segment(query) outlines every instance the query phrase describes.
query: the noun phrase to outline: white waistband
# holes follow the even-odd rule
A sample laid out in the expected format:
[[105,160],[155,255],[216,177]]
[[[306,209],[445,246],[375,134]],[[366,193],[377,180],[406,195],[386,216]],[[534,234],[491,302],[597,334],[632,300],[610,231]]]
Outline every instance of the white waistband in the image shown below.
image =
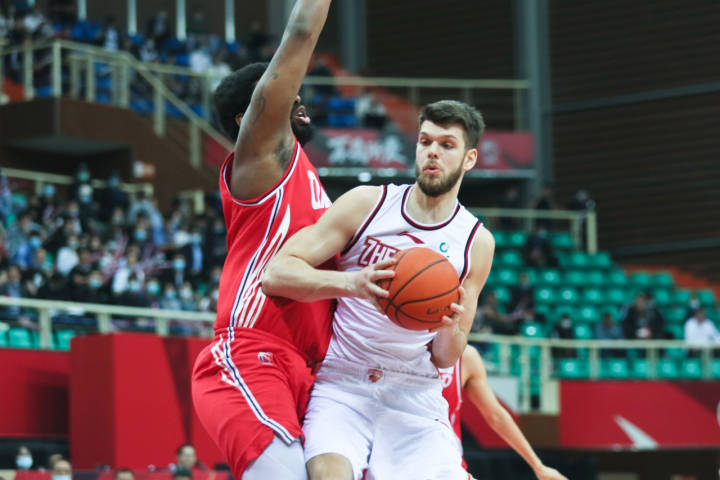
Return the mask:
[[408,387],[416,387],[425,388],[440,384],[440,378],[438,373],[432,376],[428,376],[392,370],[387,369],[379,366],[367,365],[363,365],[336,358],[332,358],[326,357],[317,375],[319,381],[329,381],[338,378],[337,374],[343,374],[344,377],[350,376],[359,381],[364,381],[368,383],[374,383],[389,384]]

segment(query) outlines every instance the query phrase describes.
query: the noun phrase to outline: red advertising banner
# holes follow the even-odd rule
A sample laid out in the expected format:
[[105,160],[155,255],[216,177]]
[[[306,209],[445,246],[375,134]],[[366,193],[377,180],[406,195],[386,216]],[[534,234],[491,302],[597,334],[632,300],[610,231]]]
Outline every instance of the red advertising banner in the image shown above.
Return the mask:
[[623,381],[563,381],[560,388],[561,411],[559,418],[560,445],[564,447],[581,448],[609,448],[628,447],[646,449],[688,447],[720,447],[720,382],[664,381],[643,382]]

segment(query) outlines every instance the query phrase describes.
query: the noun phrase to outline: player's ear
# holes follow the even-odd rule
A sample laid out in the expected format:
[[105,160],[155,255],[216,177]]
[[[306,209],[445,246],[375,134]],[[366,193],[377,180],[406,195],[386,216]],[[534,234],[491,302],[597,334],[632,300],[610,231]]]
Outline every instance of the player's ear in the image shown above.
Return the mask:
[[465,156],[463,170],[466,172],[472,169],[475,165],[477,161],[478,152],[476,148],[468,150]]
[[235,121],[238,127],[240,127],[242,119],[244,115],[243,113],[240,113],[235,116]]

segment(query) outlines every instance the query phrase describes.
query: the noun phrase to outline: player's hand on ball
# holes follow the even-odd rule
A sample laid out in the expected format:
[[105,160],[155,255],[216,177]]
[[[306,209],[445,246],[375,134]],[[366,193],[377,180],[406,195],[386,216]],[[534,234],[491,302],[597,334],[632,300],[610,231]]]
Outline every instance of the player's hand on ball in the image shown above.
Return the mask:
[[388,291],[378,286],[377,282],[384,279],[394,278],[395,274],[394,270],[384,270],[395,263],[395,258],[390,258],[380,262],[370,265],[357,272],[354,281],[354,290],[355,296],[369,300],[379,309],[382,311],[377,301],[378,297],[386,299],[389,295]]
[[539,480],[569,480],[557,470],[543,465],[543,466],[538,469],[535,473],[538,479]]
[[445,315],[442,318],[442,325],[441,325],[430,330],[434,332],[444,329],[449,329],[451,330],[455,328],[465,311],[463,304],[465,295],[464,287],[460,286],[458,288],[459,297],[457,301],[452,303],[450,307],[453,312],[451,316]]

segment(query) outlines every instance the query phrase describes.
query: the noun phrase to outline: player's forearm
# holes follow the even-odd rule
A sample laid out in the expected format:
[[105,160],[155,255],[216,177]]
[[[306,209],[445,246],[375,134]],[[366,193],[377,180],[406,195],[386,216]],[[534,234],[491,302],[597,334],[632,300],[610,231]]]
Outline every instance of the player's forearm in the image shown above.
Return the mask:
[[316,269],[303,260],[297,257],[287,255],[276,257],[269,263],[262,276],[262,288],[265,295],[283,297],[298,301],[309,302],[325,299],[350,296],[352,293],[353,281],[350,273],[328,270]]
[[433,340],[431,351],[431,358],[435,366],[439,368],[447,368],[453,366],[458,360],[467,344],[467,337],[457,326],[452,330],[441,329]]
[[544,465],[536,454],[522,432],[508,412],[504,408],[500,407],[489,420],[490,425],[496,433],[502,437],[528,464],[535,472]]

